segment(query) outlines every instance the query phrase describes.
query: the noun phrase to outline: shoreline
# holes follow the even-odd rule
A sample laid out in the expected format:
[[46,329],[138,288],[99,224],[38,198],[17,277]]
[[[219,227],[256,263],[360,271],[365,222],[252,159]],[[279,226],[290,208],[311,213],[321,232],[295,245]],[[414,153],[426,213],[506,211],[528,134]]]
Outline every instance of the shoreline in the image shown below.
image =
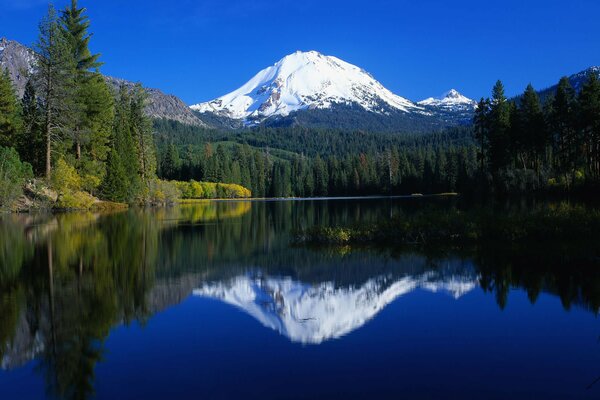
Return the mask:
[[137,208],[158,208],[178,206],[183,206],[214,202],[298,202],[317,201],[321,202],[330,201],[357,200],[411,199],[424,199],[441,198],[460,197],[459,193],[440,193],[436,194],[422,194],[400,195],[387,196],[385,195],[360,196],[315,197],[300,197],[278,198],[226,198],[204,199],[180,199],[169,205],[155,205],[149,206],[131,205],[123,203],[117,203],[106,201],[97,201],[92,208],[86,209],[69,209],[47,208],[41,207],[35,208],[0,211],[0,215],[19,214],[29,214],[50,213],[54,214],[65,213],[97,212],[110,211],[124,211]]
[[422,194],[400,195],[382,195],[360,196],[347,196],[325,197],[298,197],[276,198],[229,198],[207,199],[185,199],[179,200],[175,203],[184,205],[189,204],[194,204],[204,202],[260,202],[311,201],[328,201],[351,200],[368,200],[391,199],[412,199],[429,198],[452,197],[459,197],[460,193],[440,193],[438,194]]

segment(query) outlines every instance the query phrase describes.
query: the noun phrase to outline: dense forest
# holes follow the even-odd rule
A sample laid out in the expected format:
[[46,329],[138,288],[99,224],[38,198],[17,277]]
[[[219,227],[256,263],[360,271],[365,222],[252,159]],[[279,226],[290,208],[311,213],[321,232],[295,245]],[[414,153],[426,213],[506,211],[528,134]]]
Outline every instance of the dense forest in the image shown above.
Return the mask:
[[528,85],[523,95],[510,101],[506,99],[502,82],[498,81],[493,89],[491,99],[480,99],[474,120],[474,137],[477,143],[480,175],[484,184],[490,184],[500,191],[532,191],[550,187],[565,190],[581,189],[590,190],[597,189],[600,177],[600,82],[596,73],[590,73],[578,94],[565,76],[561,79],[554,94],[547,95],[543,105],[533,86]]

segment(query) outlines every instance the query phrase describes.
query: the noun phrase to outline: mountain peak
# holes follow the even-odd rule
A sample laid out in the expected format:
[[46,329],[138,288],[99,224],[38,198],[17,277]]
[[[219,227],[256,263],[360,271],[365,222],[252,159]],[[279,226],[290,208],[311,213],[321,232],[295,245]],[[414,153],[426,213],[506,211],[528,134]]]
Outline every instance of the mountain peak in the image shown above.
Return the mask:
[[463,96],[458,92],[458,91],[454,89],[451,89],[442,96],[445,98],[459,98]]
[[463,95],[455,89],[451,89],[438,97],[431,97],[422,101],[418,102],[419,105],[425,106],[436,107],[440,107],[448,109],[462,107],[462,108],[469,107],[475,107],[476,103],[474,100],[470,99]]
[[314,50],[305,52],[299,51],[286,56],[272,66],[261,71],[239,89],[212,101],[195,105],[190,108],[200,112],[211,112],[221,116],[248,122],[259,122],[274,116],[286,116],[295,111],[310,109],[328,109],[336,105],[357,105],[370,112],[381,113],[383,109],[391,109],[404,112],[421,109],[410,101],[394,94],[388,90],[365,71],[336,57],[324,55]]

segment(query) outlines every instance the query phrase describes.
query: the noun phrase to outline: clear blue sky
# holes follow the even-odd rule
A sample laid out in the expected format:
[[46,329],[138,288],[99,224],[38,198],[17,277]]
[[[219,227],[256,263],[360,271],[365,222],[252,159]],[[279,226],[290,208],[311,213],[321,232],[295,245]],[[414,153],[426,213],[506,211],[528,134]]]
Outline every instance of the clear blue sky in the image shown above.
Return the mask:
[[[239,87],[260,70],[295,50],[315,50],[344,59],[367,70],[392,91],[413,100],[438,95],[452,87],[473,98],[487,95],[496,79],[503,79],[510,95],[521,92],[529,82],[540,89],[553,84],[561,77],[600,63],[600,0],[511,0],[497,1],[475,0],[221,0],[80,0],[80,4],[87,7],[93,29],[92,51],[103,53],[103,73],[144,83],[179,96],[189,104],[215,98]],[[45,0],[0,0],[0,35],[29,44],[36,40],[38,22],[47,9]],[[56,0],[55,5],[61,9],[68,0]]]

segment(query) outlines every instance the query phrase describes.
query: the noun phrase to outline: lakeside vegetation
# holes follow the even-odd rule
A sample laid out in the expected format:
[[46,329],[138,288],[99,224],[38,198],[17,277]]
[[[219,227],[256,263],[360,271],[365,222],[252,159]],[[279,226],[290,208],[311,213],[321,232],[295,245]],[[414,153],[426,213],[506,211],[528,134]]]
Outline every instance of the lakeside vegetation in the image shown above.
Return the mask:
[[571,243],[578,242],[584,245],[595,244],[600,236],[600,211],[592,210],[582,206],[572,206],[566,203],[561,203],[556,205],[538,207],[532,210],[516,212],[495,212],[491,209],[477,208],[466,210],[455,209],[443,210],[436,208],[428,208],[410,213],[397,215],[388,220],[367,224],[352,226],[317,226],[295,232],[293,241],[297,244],[331,244],[335,245],[358,244],[431,245],[465,246],[486,243],[520,244],[539,243]]

